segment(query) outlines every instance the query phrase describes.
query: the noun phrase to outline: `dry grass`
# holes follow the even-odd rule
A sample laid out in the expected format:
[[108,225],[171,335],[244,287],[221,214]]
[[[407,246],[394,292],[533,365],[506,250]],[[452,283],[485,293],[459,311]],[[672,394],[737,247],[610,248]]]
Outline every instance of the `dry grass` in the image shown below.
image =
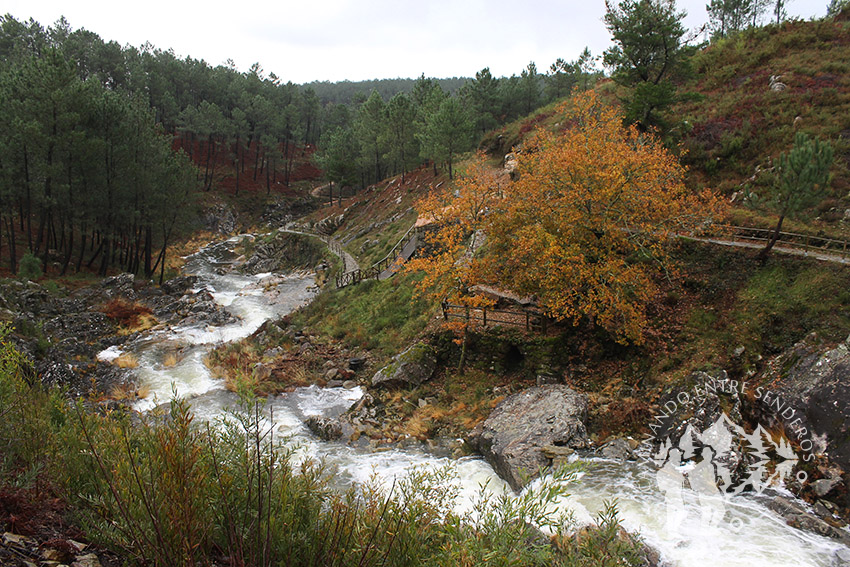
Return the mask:
[[132,353],[123,353],[111,362],[112,364],[119,367],[125,369],[138,367],[138,358]]
[[174,352],[170,352],[165,355],[163,359],[162,364],[165,368],[171,368],[175,366],[179,362],[180,358],[179,358],[177,353]]
[[108,394],[108,398],[118,401],[131,401],[147,397],[150,392],[149,387],[145,386],[140,386],[133,383],[122,383],[124,384],[114,385]]
[[126,335],[149,329],[157,324],[157,320],[153,315],[151,309],[139,303],[128,301],[122,298],[116,298],[104,305],[101,310],[108,317],[119,324],[119,335]]

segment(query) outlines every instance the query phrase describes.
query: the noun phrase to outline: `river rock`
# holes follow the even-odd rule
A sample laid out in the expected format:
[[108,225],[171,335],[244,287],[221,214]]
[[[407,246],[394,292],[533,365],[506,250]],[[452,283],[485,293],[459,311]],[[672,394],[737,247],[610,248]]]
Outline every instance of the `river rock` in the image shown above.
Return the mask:
[[104,313],[97,311],[89,312],[67,313],[44,322],[44,331],[56,341],[72,338],[88,342],[94,341],[99,338],[117,332],[117,327]]
[[842,484],[841,478],[830,478],[828,479],[820,479],[813,482],[811,484],[812,489],[818,497],[823,497],[830,493],[834,488]]
[[563,385],[547,385],[533,387],[508,397],[495,408],[487,419],[474,429],[469,440],[470,445],[484,456],[500,476],[508,482],[514,490],[519,490],[538,474],[539,470],[551,465],[553,459],[544,455],[544,447],[551,446],[577,449],[587,447],[588,443],[585,421],[587,416],[587,397]]
[[626,439],[618,438],[607,443],[599,449],[598,453],[604,458],[620,461],[634,460],[635,456],[629,443]]
[[196,286],[199,280],[198,276],[194,275],[182,276],[165,281],[160,288],[166,293],[170,295],[182,295],[188,292]]
[[815,515],[807,511],[800,502],[779,495],[768,489],[760,498],[767,508],[778,514],[790,526],[836,540],[846,546],[850,546],[850,533],[831,525]]
[[314,415],[308,417],[305,421],[305,425],[315,434],[321,439],[328,441],[334,441],[340,439],[343,434],[342,422],[337,418],[331,418]]
[[207,229],[222,234],[227,235],[236,231],[237,227],[237,216],[233,209],[226,204],[221,203],[209,207],[204,213],[204,221]]
[[243,273],[256,274],[268,272],[287,271],[298,268],[310,268],[322,260],[325,249],[322,243],[316,239],[308,236],[279,231],[273,237],[262,240],[256,246],[252,254],[240,268]]
[[722,454],[712,460],[730,473],[733,484],[746,477],[749,460],[741,439],[733,435],[727,435],[743,423],[742,410],[743,403],[737,381],[730,380],[725,370],[710,373],[698,371],[689,375],[679,387],[667,393],[660,401],[658,413],[667,417],[649,424],[656,444],[669,441],[673,445],[686,449],[686,458],[698,453],[707,444],[705,440],[714,437],[724,440],[731,438],[728,448],[725,443],[715,443],[718,447],[712,447],[715,454],[720,450]]
[[188,293],[176,299],[168,295],[152,299],[149,303],[153,310],[155,317],[161,322],[172,324],[191,325],[208,325],[219,326],[235,322],[236,318],[221,306],[215,302],[214,298],[209,291],[202,290],[196,293]]
[[394,357],[389,364],[377,371],[372,380],[372,386],[384,385],[401,386],[417,386],[431,379],[435,371],[437,363],[437,356],[432,346],[421,342],[416,344]]

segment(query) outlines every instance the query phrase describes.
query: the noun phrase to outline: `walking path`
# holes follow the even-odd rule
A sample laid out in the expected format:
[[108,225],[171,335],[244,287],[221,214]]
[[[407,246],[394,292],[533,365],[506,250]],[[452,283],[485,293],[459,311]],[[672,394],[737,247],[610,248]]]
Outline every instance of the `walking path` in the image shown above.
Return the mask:
[[290,223],[280,230],[288,233],[304,235],[320,239],[325,242],[329,250],[336,255],[342,260],[344,273],[360,270],[359,264],[352,254],[344,250],[341,243],[333,237],[299,226],[293,223]]

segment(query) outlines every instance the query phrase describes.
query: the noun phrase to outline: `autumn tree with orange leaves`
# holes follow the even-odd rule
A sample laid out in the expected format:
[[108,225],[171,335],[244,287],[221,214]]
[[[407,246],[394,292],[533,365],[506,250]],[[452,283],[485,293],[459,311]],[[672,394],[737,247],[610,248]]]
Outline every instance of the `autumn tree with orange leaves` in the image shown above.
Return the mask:
[[[479,154],[470,168],[449,187],[442,191],[435,191],[418,203],[419,218],[437,229],[424,236],[426,252],[408,262],[406,266],[408,270],[425,272],[418,285],[420,291],[437,300],[468,307],[472,309],[490,306],[493,301],[471,292],[471,287],[485,279],[482,269],[486,266],[475,253],[486,239],[484,231],[489,215],[503,198],[508,179],[507,175],[486,165],[484,156]],[[446,325],[456,333],[463,344],[469,326],[467,321],[451,321]]]
[[[424,282],[437,295],[451,288],[460,293],[476,283],[489,283],[522,295],[536,295],[541,308],[552,318],[577,324],[586,320],[608,331],[620,343],[642,343],[647,322],[646,307],[657,295],[656,277],[675,270],[669,248],[675,234],[690,233],[717,215],[721,202],[709,192],[696,194],[684,186],[684,166],[652,135],[624,125],[620,111],[601,102],[593,90],[562,104],[557,111],[563,115],[561,132],[538,131],[526,142],[518,156],[518,180],[493,189],[493,175],[480,168],[477,174],[460,182],[457,201],[450,199],[451,191],[443,195],[438,240],[448,239],[452,246],[434,249],[436,255],[427,255],[411,265],[425,270]],[[486,253],[460,264],[457,260],[473,231],[487,234]],[[489,196],[484,206],[471,200],[472,195]]]

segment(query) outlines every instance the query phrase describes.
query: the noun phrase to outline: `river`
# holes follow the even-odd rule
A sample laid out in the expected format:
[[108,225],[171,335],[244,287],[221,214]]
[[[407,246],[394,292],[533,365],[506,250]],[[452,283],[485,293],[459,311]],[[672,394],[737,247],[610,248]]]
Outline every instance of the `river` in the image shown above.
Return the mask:
[[[751,497],[740,496],[727,503],[725,521],[710,530],[700,524],[699,504],[691,499],[685,499],[686,516],[673,534],[665,529],[666,503],[656,484],[656,471],[647,465],[590,459],[588,471],[570,485],[571,496],[560,505],[569,507],[579,521],[591,521],[607,502],[616,498],[624,528],[641,535],[646,542],[660,551],[665,564],[683,567],[784,566],[832,567],[843,564],[836,553],[849,551],[835,541],[790,528],[782,519]],[[225,389],[223,381],[212,377],[202,360],[209,350],[219,344],[249,336],[268,319],[282,316],[309,302],[315,294],[313,276],[293,273],[280,279],[274,299],[265,293],[260,282],[270,274],[242,275],[225,269],[237,259],[233,250],[241,236],[209,245],[186,260],[184,273],[199,275],[198,288],[206,288],[219,303],[240,319],[235,323],[218,327],[178,326],[165,330],[154,330],[125,348],[138,358],[137,376],[141,390],[148,394],[135,407],[144,412],[176,395],[189,398],[197,419],[213,420],[239,404],[235,395]],[[454,467],[459,491],[457,508],[468,509],[483,483],[493,496],[510,490],[483,459],[470,457],[452,460],[417,449],[399,449],[377,452],[319,440],[304,425],[305,418],[312,415],[334,416],[342,413],[363,395],[362,389],[320,388],[313,386],[269,398],[266,408],[276,430],[297,446],[297,458],[317,457],[336,469],[341,483],[364,482],[376,478],[387,485],[413,467],[435,468]],[[101,357],[109,359],[121,353],[112,348]],[[166,359],[179,349],[180,357],[175,363]]]

